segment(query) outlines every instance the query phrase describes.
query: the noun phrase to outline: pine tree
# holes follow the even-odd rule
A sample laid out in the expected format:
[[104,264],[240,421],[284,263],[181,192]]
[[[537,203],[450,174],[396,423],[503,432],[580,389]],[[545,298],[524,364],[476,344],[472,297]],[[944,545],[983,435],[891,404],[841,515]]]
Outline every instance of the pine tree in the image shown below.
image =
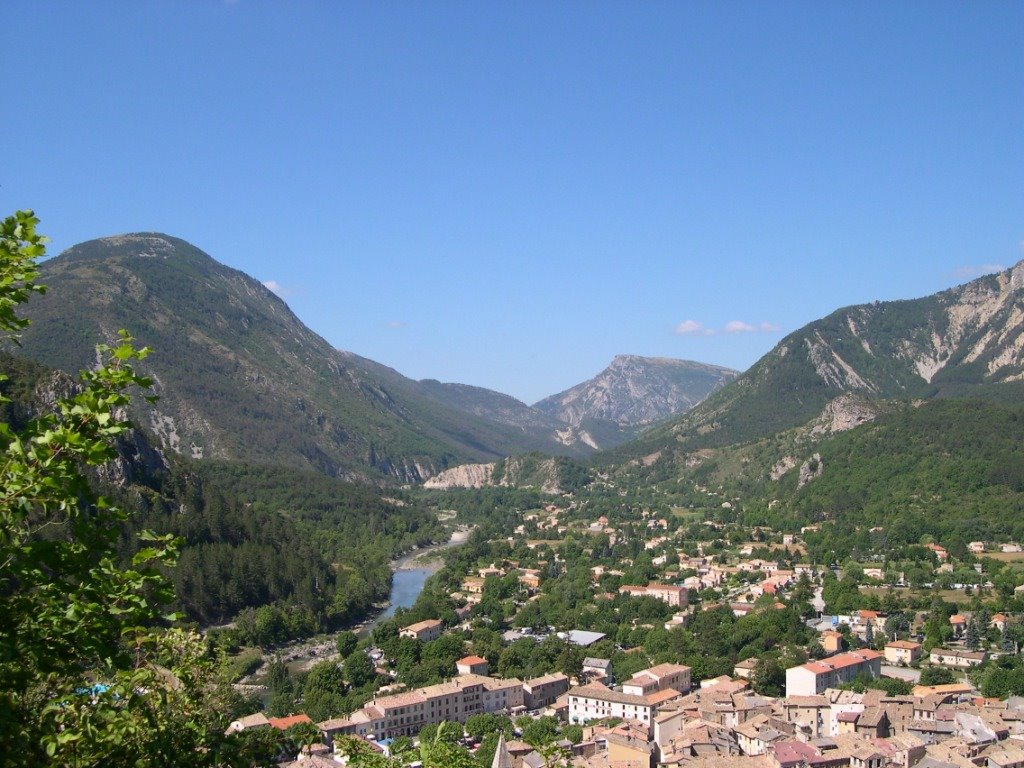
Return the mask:
[[976,650],[980,643],[980,635],[975,617],[972,617],[967,626],[965,642],[966,647],[971,650]]
[[1001,643],[1001,650],[1007,654],[1012,654],[1016,652],[1016,644],[1008,629],[1002,632]]

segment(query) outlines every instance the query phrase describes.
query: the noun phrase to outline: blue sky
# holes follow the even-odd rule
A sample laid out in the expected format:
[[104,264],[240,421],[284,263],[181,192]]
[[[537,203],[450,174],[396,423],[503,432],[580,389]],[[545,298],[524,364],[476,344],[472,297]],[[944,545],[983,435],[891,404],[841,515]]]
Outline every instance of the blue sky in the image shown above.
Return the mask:
[[492,387],[531,402],[596,374],[618,353],[680,357],[745,369],[788,332],[845,304],[925,295],[1024,258],[1024,3],[472,2],[40,2],[4,1],[0,13],[7,35],[0,56],[7,105],[0,129],[0,211],[32,206],[41,217],[53,253],[82,240],[129,231],[161,231],[187,239],[219,260],[274,285],[302,320],[335,345],[393,366],[404,374]]

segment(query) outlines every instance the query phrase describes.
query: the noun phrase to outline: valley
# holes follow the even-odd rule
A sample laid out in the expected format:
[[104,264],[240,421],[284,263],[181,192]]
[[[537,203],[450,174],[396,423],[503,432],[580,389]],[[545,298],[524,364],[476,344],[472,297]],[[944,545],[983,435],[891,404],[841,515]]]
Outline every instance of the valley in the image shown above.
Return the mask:
[[[146,233],[89,241],[40,266],[50,290],[32,300],[21,346],[3,357],[5,421],[20,430],[54,417],[54,404],[96,385],[71,374],[91,364],[82,337],[106,338],[122,323],[134,330],[113,352],[136,361],[131,386],[152,388],[159,400],[117,400],[127,417],[84,486],[131,510],[112,530],[112,555],[125,567],[158,551],[138,541],[166,541],[177,553],[146,578],[166,579],[173,631],[193,632],[231,705],[220,716],[227,743],[359,765],[361,744],[384,744],[380,765],[397,768],[439,748],[441,765],[487,766],[509,761],[589,766],[615,759],[668,766],[755,765],[798,751],[851,764],[868,748],[947,758],[954,738],[980,755],[998,756],[1017,732],[1024,686],[1024,565],[1018,556],[1024,536],[1024,352],[1024,265],[923,299],[842,309],[787,336],[745,373],[699,363],[619,354],[599,376],[532,406],[482,387],[409,379],[388,367],[329,346],[262,285],[174,237]],[[938,735],[919,709],[926,706],[968,726]]]

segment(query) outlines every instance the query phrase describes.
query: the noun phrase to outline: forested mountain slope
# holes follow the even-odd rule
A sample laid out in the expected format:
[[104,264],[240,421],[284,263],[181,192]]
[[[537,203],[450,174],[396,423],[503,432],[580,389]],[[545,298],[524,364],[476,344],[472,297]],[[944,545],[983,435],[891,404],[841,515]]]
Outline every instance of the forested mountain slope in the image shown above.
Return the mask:
[[78,245],[42,265],[41,280],[50,290],[30,303],[26,312],[32,324],[23,336],[23,353],[48,365],[72,372],[92,365],[94,344],[112,339],[119,328],[127,328],[141,343],[157,350],[140,368],[153,378],[159,401],[154,407],[139,406],[133,416],[168,449],[193,458],[235,460],[287,466],[356,479],[388,477],[402,481],[418,481],[451,465],[471,460],[490,460],[519,451],[555,447],[520,429],[461,412],[417,391],[417,384],[382,366],[334,348],[302,324],[281,299],[249,276],[222,265],[184,241],[161,234],[145,233],[98,239]]
[[[183,540],[180,560],[168,574],[175,587],[179,608],[191,619],[204,624],[227,621],[244,609],[274,604],[278,605],[276,635],[262,639],[271,641],[312,631],[318,627],[362,618],[374,602],[386,598],[390,583],[390,560],[398,553],[446,536],[432,511],[392,490],[386,498],[374,488],[284,467],[260,467],[210,461],[197,463],[151,445],[144,433],[134,429],[117,440],[117,458],[99,469],[92,478],[99,488],[129,512],[120,540],[120,556],[130,558],[140,530],[174,534]],[[1,393],[10,400],[0,405],[3,420],[16,429],[52,408],[57,399],[76,391],[77,383],[64,373],[4,353],[0,355]]]

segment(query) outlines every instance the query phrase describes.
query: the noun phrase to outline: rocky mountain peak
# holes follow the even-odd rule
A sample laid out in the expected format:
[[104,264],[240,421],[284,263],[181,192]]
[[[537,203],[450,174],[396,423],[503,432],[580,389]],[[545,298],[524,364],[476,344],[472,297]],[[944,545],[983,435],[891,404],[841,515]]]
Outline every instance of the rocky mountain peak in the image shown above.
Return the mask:
[[564,422],[575,427],[594,422],[604,422],[623,427],[635,428],[684,412],[736,375],[736,371],[712,365],[668,358],[650,358],[634,355],[616,355],[606,369],[590,380],[536,403],[534,407],[555,416]]

